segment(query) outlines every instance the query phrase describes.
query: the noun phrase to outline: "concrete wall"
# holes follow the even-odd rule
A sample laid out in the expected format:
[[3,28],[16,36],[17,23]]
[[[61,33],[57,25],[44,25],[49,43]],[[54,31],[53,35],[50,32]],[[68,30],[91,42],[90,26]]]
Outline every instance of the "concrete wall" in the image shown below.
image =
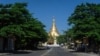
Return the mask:
[[0,51],[3,51],[3,38],[0,38]]
[[8,38],[8,48],[6,48],[10,51],[13,51],[14,49],[14,39],[12,38]]

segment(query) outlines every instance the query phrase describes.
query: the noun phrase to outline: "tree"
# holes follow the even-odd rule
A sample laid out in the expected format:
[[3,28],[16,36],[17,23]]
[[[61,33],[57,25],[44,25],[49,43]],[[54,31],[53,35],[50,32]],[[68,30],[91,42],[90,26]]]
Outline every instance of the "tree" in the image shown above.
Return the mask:
[[67,39],[65,35],[61,35],[57,37],[57,40],[58,44],[65,44],[67,41]]
[[26,41],[23,41],[28,43],[26,45],[28,49],[30,45],[30,48],[34,48],[32,47],[37,48],[37,46],[39,42],[43,42],[47,41],[47,36],[48,38],[47,33],[44,28],[45,26],[39,21],[35,19],[31,19],[31,20],[24,24],[22,26],[23,29],[26,34],[25,33]]
[[38,42],[42,41],[40,42],[45,42],[47,39],[47,33],[44,28],[45,27],[40,21],[33,17],[32,18],[31,12],[30,14],[27,8],[26,9],[27,5],[26,3],[16,3],[14,4],[9,4],[5,5],[1,4],[0,7],[0,37],[6,38],[10,38],[7,36],[11,35],[9,36],[12,37],[14,36],[16,38],[15,45],[16,48],[23,48],[25,49],[26,47],[32,49],[32,47],[35,47],[33,46],[37,47],[38,43]]
[[92,44],[95,45],[99,42],[100,42],[100,25],[99,27],[100,23],[100,19],[99,21],[100,15],[100,4],[93,4],[85,3],[87,4],[82,4],[77,6],[74,12],[69,18],[68,20],[70,25],[73,25],[72,30],[73,28],[74,36],[75,34],[74,38],[80,39],[84,39],[82,38],[84,37],[88,38],[89,42],[89,45],[92,46]]

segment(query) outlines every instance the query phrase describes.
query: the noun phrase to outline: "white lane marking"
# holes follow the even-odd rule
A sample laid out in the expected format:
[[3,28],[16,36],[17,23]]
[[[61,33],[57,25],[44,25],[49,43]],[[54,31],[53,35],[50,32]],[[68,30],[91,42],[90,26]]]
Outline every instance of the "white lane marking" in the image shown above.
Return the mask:
[[46,52],[40,56],[45,56],[54,49],[52,48]]

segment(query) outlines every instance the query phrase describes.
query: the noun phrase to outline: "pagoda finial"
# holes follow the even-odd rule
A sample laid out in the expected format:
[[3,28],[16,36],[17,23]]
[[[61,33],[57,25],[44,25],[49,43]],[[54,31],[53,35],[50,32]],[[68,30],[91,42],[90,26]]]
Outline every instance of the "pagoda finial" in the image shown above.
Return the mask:
[[55,22],[55,17],[53,15],[53,22]]

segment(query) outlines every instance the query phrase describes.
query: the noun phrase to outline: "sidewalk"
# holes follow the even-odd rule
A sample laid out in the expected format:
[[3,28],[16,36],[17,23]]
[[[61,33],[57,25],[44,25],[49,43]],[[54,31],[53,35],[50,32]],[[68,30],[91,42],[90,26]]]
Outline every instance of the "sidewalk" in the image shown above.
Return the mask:
[[11,53],[0,53],[0,56],[2,56],[10,54]]
[[76,55],[77,56],[100,56],[100,54],[96,54],[91,52],[89,53],[81,52],[77,52],[72,49],[69,49],[65,47],[62,47],[67,50],[65,51],[71,52],[71,53]]
[[89,53],[84,53],[80,52],[82,53],[72,53],[75,54],[78,56],[100,56],[99,54]]

